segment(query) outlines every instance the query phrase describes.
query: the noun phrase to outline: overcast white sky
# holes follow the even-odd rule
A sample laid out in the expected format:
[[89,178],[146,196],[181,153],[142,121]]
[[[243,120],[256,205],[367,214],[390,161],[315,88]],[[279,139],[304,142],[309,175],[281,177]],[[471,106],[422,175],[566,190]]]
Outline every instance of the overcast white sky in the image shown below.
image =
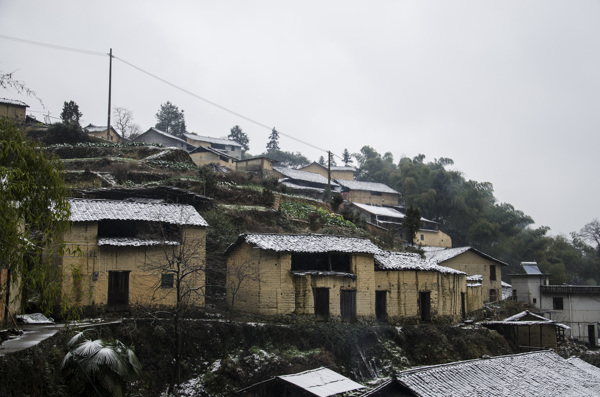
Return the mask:
[[[600,186],[598,178],[600,139],[600,1],[397,1],[106,1],[98,2],[30,0],[26,1],[0,0],[0,35],[104,53],[112,49],[115,56],[242,115],[339,155],[346,148],[353,153],[368,144],[381,153],[392,152],[396,162],[403,156],[427,155],[425,162],[441,157],[451,157],[468,179],[493,183],[498,201],[507,202],[534,218],[537,226],[549,226],[554,234],[574,232],[599,215],[597,203]],[[52,116],[59,117],[64,101],[75,100],[83,113],[82,124],[106,125],[109,56],[89,55],[27,44],[0,37],[0,72],[11,72],[37,93]],[[250,136],[250,154],[263,153],[270,131],[224,111],[154,79],[116,59],[113,63],[112,105],[129,108],[143,131],[153,126],[160,104],[169,101],[184,110],[188,131],[223,138],[236,123]],[[281,150],[302,152],[313,161],[324,153],[281,136]],[[28,102],[30,113],[43,120],[42,107],[35,99],[0,90],[0,96]]]

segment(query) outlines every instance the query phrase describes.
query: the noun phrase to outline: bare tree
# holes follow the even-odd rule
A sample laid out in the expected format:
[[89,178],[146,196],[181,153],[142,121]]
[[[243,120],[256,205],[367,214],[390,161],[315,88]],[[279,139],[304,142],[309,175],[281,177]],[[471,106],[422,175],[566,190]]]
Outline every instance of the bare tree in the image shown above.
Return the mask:
[[118,132],[122,135],[123,138],[134,137],[140,134],[141,130],[140,126],[134,123],[134,119],[133,114],[129,109],[122,107],[112,107],[115,115],[115,122],[114,126]]
[[8,90],[11,89],[17,92],[18,94],[22,94],[33,97],[38,100],[43,109],[46,110],[46,108],[42,100],[37,96],[36,92],[29,88],[27,86],[23,81],[17,80],[12,75],[16,72],[5,73],[0,71],[0,88]]
[[237,294],[246,281],[259,281],[259,273],[257,265],[254,260],[249,260],[239,264],[227,266],[227,270],[226,291],[229,296],[229,303],[230,321],[232,319],[235,307],[235,302]]
[[160,274],[161,276],[152,286],[152,302],[156,303],[158,309],[145,308],[147,313],[154,319],[171,318],[174,331],[172,335],[174,362],[171,388],[179,385],[181,378],[182,352],[185,328],[181,324],[190,308],[204,307],[205,289],[205,278],[206,264],[205,257],[206,237],[205,228],[184,225],[190,223],[183,219],[177,224],[162,222],[158,222],[149,229],[144,239],[156,242],[161,248],[156,250],[160,252],[152,256],[144,266],[144,270],[150,274]]

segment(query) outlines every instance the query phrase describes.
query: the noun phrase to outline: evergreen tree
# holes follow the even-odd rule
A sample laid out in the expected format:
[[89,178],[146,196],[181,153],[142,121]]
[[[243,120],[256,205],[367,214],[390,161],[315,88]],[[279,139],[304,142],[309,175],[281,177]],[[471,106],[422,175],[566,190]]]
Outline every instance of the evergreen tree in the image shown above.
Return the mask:
[[77,104],[72,100],[68,102],[64,101],[63,109],[61,113],[61,119],[64,124],[80,126],[79,120],[82,115]]
[[269,137],[269,140],[266,147],[267,148],[267,152],[271,152],[276,150],[280,150],[279,141],[279,134],[278,132],[274,127]]
[[422,227],[421,217],[421,213],[419,209],[414,207],[411,205],[407,210],[405,216],[402,221],[402,225],[404,232],[406,240],[411,244],[409,245],[414,245],[415,236]]
[[177,106],[168,101],[166,103],[162,104],[159,110],[155,116],[157,121],[155,128],[178,137],[182,137],[186,132],[186,127],[183,110],[180,111]]
[[318,160],[318,164],[323,165],[321,166],[326,166],[326,164],[325,160],[323,156],[320,156]]
[[353,161],[349,152],[347,148],[345,149],[344,150],[342,156],[342,160],[345,166],[349,166],[349,164],[353,163]]
[[238,125],[236,125],[231,128],[229,136],[228,134],[228,139],[236,142],[242,146],[242,151],[245,152],[249,150],[249,139],[247,135],[242,130]]

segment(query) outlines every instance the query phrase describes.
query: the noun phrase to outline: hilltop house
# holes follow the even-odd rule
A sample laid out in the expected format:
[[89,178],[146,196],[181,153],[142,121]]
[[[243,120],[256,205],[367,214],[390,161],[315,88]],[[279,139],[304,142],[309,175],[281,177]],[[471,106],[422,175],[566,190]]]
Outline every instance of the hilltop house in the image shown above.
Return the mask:
[[227,250],[227,300],[232,309],[255,314],[272,315],[298,314],[312,315],[319,319],[340,318],[344,321],[352,321],[359,317],[373,317],[383,320],[390,316],[414,316],[426,321],[435,315],[459,318],[466,311],[466,274],[425,261],[414,255],[384,252],[367,239],[323,235],[257,234],[242,234]]
[[426,258],[435,262],[440,265],[450,267],[464,272],[471,276],[481,275],[481,283],[484,293],[483,302],[494,302],[501,299],[502,288],[501,279],[501,266],[509,266],[505,263],[471,247],[466,247],[450,248],[424,247]]
[[132,140],[132,142],[144,142],[150,144],[158,144],[162,145],[166,147],[170,147],[183,149],[189,152],[195,148],[195,146],[182,139],[152,127]]
[[332,166],[330,169],[327,165],[322,165],[316,162],[314,162],[309,165],[300,168],[300,170],[308,172],[312,172],[328,178],[330,172],[331,179],[353,180],[356,172],[356,168],[349,166]]
[[355,181],[340,179],[335,180],[341,187],[341,192],[344,199],[353,203],[359,203],[377,206],[387,206],[389,207],[398,206],[399,203],[400,193],[382,183]]
[[214,164],[220,166],[225,167],[230,170],[236,170],[236,159],[229,155],[224,152],[212,148],[210,147],[200,146],[189,152],[190,156],[196,165],[202,166],[203,165]]
[[262,178],[267,178],[274,177],[274,163],[277,163],[279,161],[263,156],[249,158],[237,161],[236,166],[237,171],[249,172],[254,173],[258,175]]
[[[290,190],[293,192],[315,197],[320,198],[329,186],[329,182],[327,178],[315,173],[297,170],[285,167],[274,166],[273,169],[275,177],[279,178],[279,182],[286,186]],[[336,191],[339,186],[332,179],[331,184],[332,191]]]
[[30,107],[25,103],[21,101],[4,98],[0,98],[0,117],[6,118],[15,122],[16,123],[25,123],[26,119],[26,108]]
[[242,150],[242,145],[232,140],[224,138],[216,138],[205,136],[201,136],[194,133],[186,133],[184,136],[185,140],[190,144],[196,147],[202,146],[203,147],[208,147],[221,152],[237,160],[241,160]]
[[600,287],[583,285],[549,285],[549,275],[541,272],[535,262],[522,262],[523,274],[510,274],[513,291],[513,295],[517,300],[533,304],[542,313],[550,319],[555,320],[570,327],[570,337],[587,343],[591,346],[597,346],[600,322],[600,312],[598,304],[600,297]]
[[[402,224],[405,214],[395,208],[370,205],[358,203],[350,203],[350,207],[358,213],[360,217],[366,221],[368,225],[385,230],[393,229],[401,232],[403,231]],[[425,218],[420,218],[423,226],[416,235],[413,242],[418,245],[450,248],[452,245],[451,237],[445,233],[439,230],[437,222],[431,221]]]
[[[157,305],[175,305],[174,286],[177,268],[169,265],[176,262],[174,258],[182,259],[188,269],[197,269],[183,280],[183,286],[201,291],[204,287],[205,244],[207,223],[191,205],[166,204],[149,201],[140,202],[105,200],[70,199],[72,228],[64,236],[66,247],[65,253],[55,258],[55,262],[61,271],[63,294],[71,301],[83,306],[105,306],[107,310],[127,310],[132,304]],[[205,304],[203,294],[188,296],[188,303],[201,307]]]
[[111,125],[108,135],[106,126],[97,126],[90,123],[89,125],[83,128],[84,132],[91,136],[117,143],[124,139]]
[[568,396],[600,396],[600,369],[577,358],[565,359],[551,350],[542,351],[494,357],[421,367],[398,372],[394,377],[373,390],[363,395],[363,397],[403,396],[410,397],[467,396],[521,396],[525,397]]

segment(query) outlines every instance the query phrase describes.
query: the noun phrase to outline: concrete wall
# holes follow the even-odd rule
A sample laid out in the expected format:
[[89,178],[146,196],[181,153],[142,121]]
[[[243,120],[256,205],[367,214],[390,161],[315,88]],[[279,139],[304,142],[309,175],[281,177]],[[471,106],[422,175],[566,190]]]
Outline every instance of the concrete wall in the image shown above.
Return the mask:
[[188,287],[201,287],[201,295],[191,294],[187,303],[200,307],[204,306],[203,290],[205,282],[205,250],[206,232],[204,227],[184,227],[182,244],[177,247],[151,246],[131,247],[97,246],[98,228],[97,222],[77,222],[65,236],[67,251],[60,259],[59,264],[62,269],[63,278],[62,282],[63,292],[70,301],[82,306],[107,304],[109,271],[129,271],[129,304],[160,305],[175,305],[176,299],[174,288],[161,288],[162,273],[166,273],[165,264],[165,254],[174,249],[187,260],[190,265],[202,270],[187,278]]
[[547,276],[537,275],[511,275],[511,283],[513,296],[519,301],[534,305],[539,308],[542,300],[540,286],[545,284]]
[[435,247],[439,247],[452,248],[452,241],[450,236],[445,233],[441,231],[429,230],[420,230],[415,236],[414,243],[419,244],[425,246]]
[[[571,327],[570,336],[584,342],[588,342],[588,326],[593,325],[596,329],[596,334],[600,320],[600,296],[596,295],[553,294],[549,294],[543,293],[540,308],[544,312],[551,311],[545,315],[551,319]],[[559,310],[553,308],[553,297],[563,297],[563,309]]]
[[[501,275],[501,267],[500,263],[494,261],[481,256],[471,251],[467,251],[440,264],[441,265],[465,272],[469,275],[482,275],[483,277],[482,285],[483,291],[483,302],[489,302],[490,292],[491,289],[495,289],[499,300],[502,296]],[[496,280],[490,280],[490,267],[495,265]]]

